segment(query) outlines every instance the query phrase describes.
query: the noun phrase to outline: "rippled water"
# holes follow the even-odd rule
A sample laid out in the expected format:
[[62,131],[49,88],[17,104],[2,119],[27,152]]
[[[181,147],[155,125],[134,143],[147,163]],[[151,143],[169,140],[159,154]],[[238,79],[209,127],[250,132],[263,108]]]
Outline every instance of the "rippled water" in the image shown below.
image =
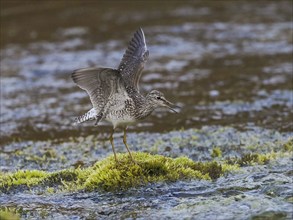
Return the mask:
[[[131,129],[150,132],[193,127],[199,128],[203,125],[231,125],[244,128],[249,124],[285,131],[290,131],[292,112],[292,86],[291,82],[292,72],[292,25],[290,20],[291,12],[288,8],[289,2],[252,3],[225,1],[219,3],[210,3],[197,2],[187,5],[176,2],[160,6],[154,3],[148,3],[145,9],[141,3],[132,3],[129,7],[122,3],[112,4],[100,4],[80,3],[70,4],[68,8],[64,3],[45,3],[32,7],[6,3],[2,13],[1,78],[1,136],[7,141],[20,136],[27,139],[43,139],[55,137],[67,137],[78,133],[71,123],[74,116],[82,114],[90,108],[90,103],[86,93],[77,88],[70,78],[70,74],[74,69],[96,65],[113,67],[117,66],[134,31],[140,26],[144,29],[150,54],[141,82],[141,89],[144,94],[153,89],[162,90],[168,98],[182,107],[180,115],[174,115],[165,111],[158,111],[146,121]],[[94,134],[97,130],[92,128],[92,122],[82,127],[82,132]]]
[[[145,94],[153,88],[164,92],[167,98],[181,107],[180,114],[173,114],[165,110],[158,110],[147,119],[136,126],[130,127],[130,142],[137,146],[137,132],[151,133],[156,137],[160,137],[162,132],[169,132],[174,130],[194,128],[200,129],[204,126],[229,126],[239,131],[254,130],[257,134],[260,130],[292,136],[292,51],[292,1],[204,1],[184,2],[180,1],[146,2],[104,2],[76,1],[72,2],[56,1],[20,4],[4,0],[1,4],[1,127],[1,170],[12,170],[20,168],[37,168],[52,170],[70,167],[72,163],[89,157],[88,164],[112,152],[109,147],[95,150],[91,142],[93,135],[100,140],[107,136],[111,126],[105,123],[97,129],[91,122],[78,127],[72,125],[73,118],[87,111],[91,106],[88,96],[72,82],[70,74],[74,69],[92,66],[102,66],[117,67],[133,32],[139,27],[143,28],[150,53],[150,57],[145,67],[140,86],[141,92]],[[49,148],[56,150],[62,155],[67,150],[69,163],[50,162],[42,167],[16,155],[10,160],[15,149],[29,149],[26,153],[41,154]],[[171,203],[165,204],[180,216],[180,206],[184,210],[191,210],[194,215],[198,212],[191,204],[198,204],[199,200],[189,201],[184,196],[179,198],[173,195],[169,186],[161,186],[165,194],[161,199],[172,195]],[[149,197],[141,212],[123,217],[147,217],[148,207],[157,207],[163,217],[169,217],[160,207],[160,201]],[[94,155],[84,154],[80,156],[78,149],[68,150],[73,146],[72,137],[80,144],[87,142],[86,148]],[[190,193],[189,187],[200,183],[178,183],[180,188],[185,188]],[[190,156],[194,159],[210,159],[201,156],[196,154]],[[250,210],[245,205],[234,209]],[[265,142],[270,141],[266,134],[261,140]],[[54,211],[55,200],[50,202],[53,208],[48,210]],[[286,209],[286,204],[281,204],[281,212]],[[128,203],[120,197],[123,205],[118,210]],[[154,139],[146,139],[153,146]],[[208,187],[219,187],[216,182]],[[180,155],[189,155],[183,149]],[[96,195],[89,196],[94,202]],[[205,141],[201,146],[209,147]],[[250,195],[246,195],[245,199],[251,199]],[[15,201],[19,201],[20,197],[15,197]],[[141,197],[133,196],[140,201]],[[135,151],[141,149],[134,146]],[[167,154],[163,150],[158,153]],[[277,205],[273,202],[269,207]],[[235,146],[242,145],[235,142]]]

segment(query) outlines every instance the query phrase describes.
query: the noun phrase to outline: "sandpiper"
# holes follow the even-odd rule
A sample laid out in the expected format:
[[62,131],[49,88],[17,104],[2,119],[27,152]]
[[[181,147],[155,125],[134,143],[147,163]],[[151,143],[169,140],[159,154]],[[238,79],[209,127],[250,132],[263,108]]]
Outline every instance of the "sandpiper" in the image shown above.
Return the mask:
[[150,115],[156,108],[165,107],[175,112],[174,107],[177,107],[165,98],[162,92],[155,90],[153,90],[144,97],[139,91],[139,80],[145,64],[149,56],[149,52],[147,49],[144,33],[140,27],[135,33],[129,44],[117,69],[101,67],[78,69],[72,73],[72,79],[79,87],[87,92],[90,98],[93,108],[83,115],[80,116],[75,119],[76,123],[81,123],[90,120],[96,120],[95,125],[98,125],[99,122],[104,119],[112,123],[113,127],[109,140],[110,140],[116,163],[117,159],[113,139],[113,133],[117,127],[122,127],[124,130],[123,141],[126,148],[132,161],[134,161],[127,144],[126,130],[128,125],[134,124]]

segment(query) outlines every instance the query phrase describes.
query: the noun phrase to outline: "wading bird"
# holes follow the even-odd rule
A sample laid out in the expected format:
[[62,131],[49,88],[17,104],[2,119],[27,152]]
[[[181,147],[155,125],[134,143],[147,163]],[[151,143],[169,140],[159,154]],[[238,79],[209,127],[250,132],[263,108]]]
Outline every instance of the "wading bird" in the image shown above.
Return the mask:
[[81,123],[90,120],[96,120],[95,125],[97,125],[102,120],[107,120],[113,124],[113,129],[109,138],[116,162],[117,160],[113,139],[113,133],[118,126],[124,128],[123,142],[129,154],[130,158],[134,161],[127,144],[126,130],[128,125],[134,124],[145,118],[153,112],[156,108],[165,107],[175,112],[174,107],[177,107],[167,100],[162,93],[154,89],[145,96],[143,96],[139,91],[139,81],[143,69],[149,55],[147,48],[143,30],[141,28],[135,32],[135,33],[129,44],[117,69],[100,67],[79,69],[72,73],[72,79],[79,87],[87,92],[90,98],[93,108],[83,115],[76,118],[76,123]]

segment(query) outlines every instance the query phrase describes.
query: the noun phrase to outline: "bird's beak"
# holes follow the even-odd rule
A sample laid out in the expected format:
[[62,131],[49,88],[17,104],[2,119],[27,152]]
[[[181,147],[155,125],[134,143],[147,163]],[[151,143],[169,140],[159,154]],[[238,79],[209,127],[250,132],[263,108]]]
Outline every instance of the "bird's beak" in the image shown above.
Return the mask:
[[175,105],[175,104],[172,103],[167,100],[165,100],[165,107],[166,107],[175,113],[180,113],[173,108],[180,108],[180,107]]

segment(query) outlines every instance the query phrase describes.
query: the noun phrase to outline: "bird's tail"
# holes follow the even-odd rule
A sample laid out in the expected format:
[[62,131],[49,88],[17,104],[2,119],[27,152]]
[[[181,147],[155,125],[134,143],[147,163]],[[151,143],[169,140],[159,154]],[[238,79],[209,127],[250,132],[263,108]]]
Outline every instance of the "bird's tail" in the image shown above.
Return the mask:
[[94,120],[96,115],[97,115],[96,110],[93,108],[84,114],[75,118],[75,123],[73,124],[79,124],[86,121],[90,120]]

